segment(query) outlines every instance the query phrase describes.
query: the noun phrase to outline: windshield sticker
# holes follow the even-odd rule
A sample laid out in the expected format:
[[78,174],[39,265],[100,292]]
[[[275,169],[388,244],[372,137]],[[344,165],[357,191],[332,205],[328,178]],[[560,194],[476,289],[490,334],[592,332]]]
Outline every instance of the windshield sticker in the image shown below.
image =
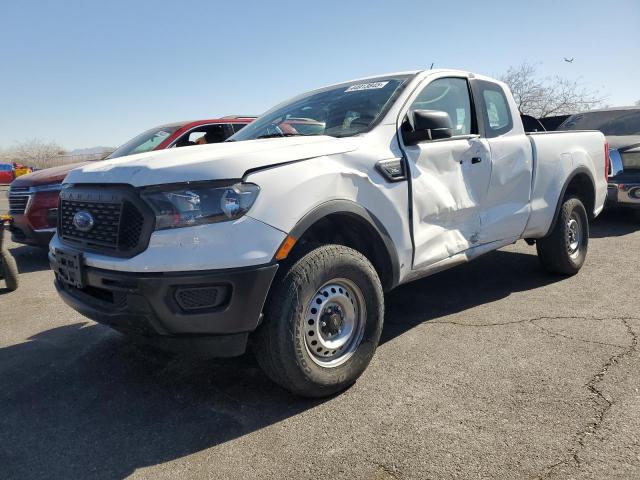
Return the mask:
[[353,85],[346,89],[344,93],[350,92],[375,89],[380,89],[384,87],[390,82],[386,81],[383,82],[375,82],[360,84]]

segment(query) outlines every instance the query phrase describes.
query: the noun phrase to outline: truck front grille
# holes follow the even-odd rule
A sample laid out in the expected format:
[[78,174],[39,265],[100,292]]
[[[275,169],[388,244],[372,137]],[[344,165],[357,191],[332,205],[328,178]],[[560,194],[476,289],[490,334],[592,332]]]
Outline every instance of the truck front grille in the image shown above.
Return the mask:
[[[58,220],[58,231],[62,241],[77,248],[98,251],[109,255],[120,256],[132,256],[146,248],[153,226],[153,215],[145,215],[144,208],[136,193],[129,190],[103,190],[98,187],[94,190],[85,187],[81,189],[67,188],[61,193]],[[89,227],[75,223],[74,219],[79,212],[86,212],[90,217],[93,224]]]
[[[102,203],[62,200],[60,207],[60,226],[62,239],[79,240],[90,246],[96,246],[115,250],[118,246],[118,232],[120,223],[122,204],[118,203]],[[81,211],[88,212],[93,218],[95,223],[89,231],[81,231],[73,223],[74,216]]]
[[24,214],[27,208],[31,195],[28,193],[29,189],[27,188],[17,188],[13,187],[15,188],[10,189],[8,199],[9,197],[9,214]]
[[143,228],[144,220],[142,215],[132,203],[128,202],[124,202],[123,204],[120,223],[120,228],[118,236],[118,242],[120,247],[126,249],[131,249],[136,247],[139,243]]

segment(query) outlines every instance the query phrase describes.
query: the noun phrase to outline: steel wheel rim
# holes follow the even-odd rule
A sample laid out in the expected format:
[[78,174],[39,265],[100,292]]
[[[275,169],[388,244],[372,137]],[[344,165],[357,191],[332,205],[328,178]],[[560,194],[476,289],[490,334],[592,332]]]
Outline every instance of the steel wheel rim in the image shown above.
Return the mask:
[[306,350],[313,362],[325,368],[334,368],[343,364],[350,358],[357,349],[363,337],[366,317],[366,309],[362,292],[352,281],[342,278],[331,280],[318,289],[308,303],[302,322],[302,328],[304,333]]
[[573,213],[567,222],[566,237],[567,252],[571,258],[576,258],[580,253],[580,249],[583,239],[583,229],[579,218],[576,213]]

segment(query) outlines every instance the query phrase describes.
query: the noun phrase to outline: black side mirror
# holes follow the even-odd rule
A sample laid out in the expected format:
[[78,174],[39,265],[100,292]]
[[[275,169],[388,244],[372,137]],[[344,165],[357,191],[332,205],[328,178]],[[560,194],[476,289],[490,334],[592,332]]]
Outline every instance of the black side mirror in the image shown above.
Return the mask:
[[408,145],[413,145],[423,141],[450,138],[453,136],[453,128],[451,120],[448,113],[443,111],[429,110],[415,110],[410,113],[411,118],[408,118],[403,127],[403,140]]

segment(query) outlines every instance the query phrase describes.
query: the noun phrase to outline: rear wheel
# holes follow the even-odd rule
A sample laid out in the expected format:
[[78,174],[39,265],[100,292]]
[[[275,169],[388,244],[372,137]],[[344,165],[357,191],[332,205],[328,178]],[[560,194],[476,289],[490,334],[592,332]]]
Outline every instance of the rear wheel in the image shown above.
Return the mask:
[[299,395],[310,397],[322,397],[341,391],[356,381],[368,365],[376,349],[382,329],[384,309],[382,288],[378,276],[370,262],[358,251],[339,245],[327,245],[316,248],[305,254],[277,277],[265,311],[265,320],[256,333],[254,339],[254,352],[259,363],[267,375],[278,384]]
[[568,275],[575,275],[584,264],[587,254],[589,238],[589,225],[586,210],[582,202],[577,198],[569,196],[564,202],[560,210],[558,219],[550,235],[537,241],[537,250],[540,261],[543,267],[550,272]]

